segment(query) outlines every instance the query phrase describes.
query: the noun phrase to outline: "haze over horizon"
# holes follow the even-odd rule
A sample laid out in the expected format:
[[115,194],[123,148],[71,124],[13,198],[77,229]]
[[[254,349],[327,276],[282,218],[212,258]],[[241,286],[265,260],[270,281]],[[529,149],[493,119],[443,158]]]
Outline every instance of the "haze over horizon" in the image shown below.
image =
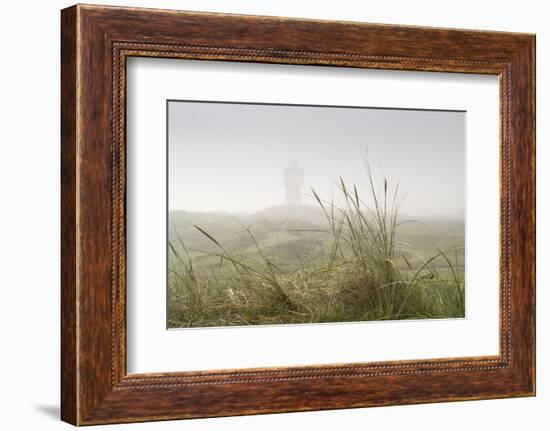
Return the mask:
[[401,110],[361,108],[264,105],[171,101],[168,110],[169,180],[169,209],[202,212],[253,213],[272,207],[285,204],[285,189],[283,171],[294,158],[304,171],[302,204],[317,206],[311,187],[326,201],[337,195],[340,175],[349,186],[356,184],[360,195],[369,201],[370,195],[365,159],[370,163],[377,187],[381,190],[385,177],[391,192],[399,181],[402,201],[400,213],[421,216],[463,217],[465,200],[465,112]]

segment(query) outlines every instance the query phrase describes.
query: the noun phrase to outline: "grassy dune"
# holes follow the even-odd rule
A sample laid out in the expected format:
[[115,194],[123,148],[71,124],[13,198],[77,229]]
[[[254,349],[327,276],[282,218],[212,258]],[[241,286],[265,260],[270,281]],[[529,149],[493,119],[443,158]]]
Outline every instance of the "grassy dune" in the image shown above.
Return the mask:
[[[207,213],[174,215],[169,236],[169,282],[168,291],[169,327],[201,327],[266,324],[337,322],[402,319],[464,317],[464,222],[433,221],[434,228],[417,221],[404,220],[399,217],[398,186],[390,193],[386,179],[381,191],[377,193],[369,170],[369,187],[368,200],[362,199],[356,187],[348,187],[341,179],[339,185],[339,202],[325,201],[312,189],[317,207],[289,209],[291,216],[270,213],[284,212],[282,208],[272,210],[263,217],[232,216]],[[311,215],[303,217],[304,211],[310,211]]]

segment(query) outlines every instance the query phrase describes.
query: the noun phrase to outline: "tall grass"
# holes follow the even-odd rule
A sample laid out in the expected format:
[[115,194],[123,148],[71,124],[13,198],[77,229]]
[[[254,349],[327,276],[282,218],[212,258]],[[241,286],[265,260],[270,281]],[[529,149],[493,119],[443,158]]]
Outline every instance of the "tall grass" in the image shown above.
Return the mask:
[[398,252],[397,241],[398,230],[403,221],[399,221],[399,184],[390,192],[386,178],[381,191],[377,191],[371,170],[367,164],[369,201],[362,199],[355,184],[350,187],[340,178],[338,185],[339,203],[323,200],[314,189],[312,194],[326,220],[326,229],[320,230],[331,238],[328,253],[312,250],[311,255],[301,259],[297,269],[284,272],[262,247],[250,228],[235,219],[246,234],[256,251],[253,257],[235,252],[227,248],[203,227],[195,225],[196,229],[210,241],[216,250],[204,255],[220,260],[216,271],[198,270],[175,226],[169,241],[169,327],[194,327],[259,324],[331,322],[424,318],[464,317],[464,275],[458,264],[458,250],[454,250],[454,262],[448,251],[440,250],[414,267],[406,256]]

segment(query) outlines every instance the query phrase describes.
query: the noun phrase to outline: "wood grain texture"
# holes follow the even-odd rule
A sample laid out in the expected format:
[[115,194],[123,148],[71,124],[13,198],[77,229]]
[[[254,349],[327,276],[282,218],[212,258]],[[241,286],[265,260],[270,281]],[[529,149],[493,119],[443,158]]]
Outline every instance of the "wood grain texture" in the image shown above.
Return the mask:
[[[532,395],[535,391],[535,187],[534,87],[535,43],[534,35],[230,15],[78,5],[62,11],[62,419],[76,425],[197,417],[329,409]],[[501,343],[498,357],[445,358],[431,360],[257,369],[127,375],[125,363],[125,192],[125,138],[126,58],[136,56],[311,65],[494,74],[500,76],[501,132]]]
[[61,29],[61,253],[62,257],[61,276],[62,289],[61,294],[61,312],[62,316],[61,327],[61,416],[63,420],[72,423],[77,422],[78,399],[77,390],[77,310],[76,287],[76,214],[77,210],[76,201],[76,106],[77,102],[76,87],[76,67],[77,61],[76,38],[77,30],[76,9],[72,8],[62,14]]

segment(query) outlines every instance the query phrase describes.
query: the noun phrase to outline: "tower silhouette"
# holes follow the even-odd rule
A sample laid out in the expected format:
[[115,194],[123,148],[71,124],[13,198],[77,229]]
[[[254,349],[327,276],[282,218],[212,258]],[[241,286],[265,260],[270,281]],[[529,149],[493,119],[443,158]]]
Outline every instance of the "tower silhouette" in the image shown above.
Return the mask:
[[289,166],[283,170],[284,183],[286,188],[286,205],[292,205],[294,206],[302,204],[302,198],[301,191],[304,184],[304,170],[300,168],[297,160],[291,160]]

